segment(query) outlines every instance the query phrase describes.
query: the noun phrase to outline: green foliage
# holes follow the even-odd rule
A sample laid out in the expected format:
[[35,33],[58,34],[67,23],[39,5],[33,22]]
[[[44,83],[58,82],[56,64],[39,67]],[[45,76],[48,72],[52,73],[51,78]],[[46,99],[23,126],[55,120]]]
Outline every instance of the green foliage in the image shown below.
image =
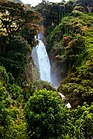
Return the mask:
[[14,80],[11,74],[7,74],[6,69],[2,66],[0,66],[0,136],[2,139],[6,139],[8,138],[12,139],[16,138],[16,139],[20,138],[27,139],[26,132],[26,128],[24,120],[23,109],[22,111],[23,99],[23,92],[21,88],[16,84],[14,84]]
[[23,38],[19,37],[15,37],[10,41],[12,42],[8,45],[6,44],[5,52],[4,54],[2,50],[2,53],[0,57],[0,65],[4,65],[6,67],[7,71],[12,73],[16,80],[20,74],[21,77],[22,72],[23,74],[25,64],[27,63],[27,55],[29,51],[29,48],[27,43]]
[[63,94],[67,96],[69,102],[71,103],[72,107],[74,107],[78,105],[78,103],[79,105],[82,100],[82,95],[84,92],[86,88],[85,89],[82,85],[75,83],[68,83],[61,85],[58,89],[59,91],[63,93]]
[[63,81],[59,88],[57,89],[61,92],[66,96],[72,105],[74,107],[78,105],[78,104],[82,105],[84,103],[82,102],[86,102],[90,105],[92,101],[93,103],[93,96],[92,98],[93,92],[93,85],[92,81],[93,83],[92,77],[93,79],[93,72],[92,67],[93,69],[92,62],[93,61],[89,62],[91,61],[87,61],[86,65],[84,65],[80,67],[77,69],[76,73],[71,73],[73,74],[69,73],[69,74]]
[[27,41],[30,46],[31,47],[37,46],[36,45],[37,43],[35,39],[35,34],[36,36],[37,32],[35,28],[29,28],[25,26],[21,31],[20,33],[23,38]]
[[[6,34],[8,35],[9,41],[10,42],[12,38],[15,34],[18,34],[21,29],[25,26],[28,26],[29,28],[33,28],[36,30],[35,26],[34,28],[35,25],[35,23],[34,22],[39,23],[39,19],[40,19],[38,14],[34,12],[30,9],[29,9],[25,6],[20,3],[16,3],[8,1],[9,2],[0,2],[0,14],[1,12],[0,16],[1,28],[1,33]],[[33,26],[32,24],[33,23]]]
[[71,122],[74,123],[76,130],[75,128],[76,132],[76,138],[81,139],[81,138],[84,139],[92,138],[93,136],[93,123],[92,125],[93,121],[93,112],[92,114],[93,110],[93,103],[90,107],[85,103],[84,102],[84,106],[80,107],[79,105],[77,108],[78,109],[72,110],[71,115]]
[[23,88],[23,92],[24,102],[27,103],[27,102],[30,97],[31,96],[32,96],[35,91],[36,88],[33,83],[27,84],[25,83],[27,82],[24,82],[23,86],[22,90]]
[[9,82],[9,78],[7,72],[6,74],[6,69],[2,66],[0,66],[0,81],[2,81],[4,85],[5,84]]
[[13,85],[8,85],[7,89],[9,93],[9,95],[11,99],[10,104],[16,105],[20,105],[20,104],[23,100],[23,92],[21,88],[22,87],[20,87],[16,84],[11,84]]
[[84,10],[82,6],[75,6],[74,9],[75,10],[83,12]]
[[76,107],[78,104],[82,105],[85,100],[89,105],[93,102],[92,95],[93,90],[92,79],[93,75],[92,71],[93,53],[93,40],[92,42],[93,35],[92,31],[93,27],[92,20],[93,22],[93,15],[91,14],[87,14],[83,13],[83,10],[81,6],[76,6],[70,15],[63,18],[58,26],[56,26],[54,30],[47,36],[48,48],[49,52],[50,50],[50,55],[53,55],[53,58],[62,65],[66,64],[67,70],[67,76],[62,82],[58,90],[66,96],[69,101],[72,105],[72,107]]
[[43,90],[44,89],[56,91],[56,89],[50,85],[51,84],[45,81],[41,81],[43,80],[39,81],[38,81],[34,83],[34,85],[37,91],[38,90]]
[[81,107],[79,106],[75,109],[70,110],[65,108],[62,103],[59,97],[56,92],[49,91],[45,90],[41,90],[39,91],[34,93],[32,97],[30,97],[30,98],[26,105],[25,109],[25,113],[27,124],[27,130],[30,138],[37,138],[44,139],[42,138],[49,139],[55,138],[60,139],[73,139],[71,138],[78,139],[85,139],[92,138],[93,132],[93,104],[90,106],[88,106],[85,102],[84,105]]
[[2,103],[1,107],[2,106],[6,106],[7,99],[8,95],[8,93],[6,89],[3,85],[1,81],[0,83],[0,103]]
[[56,92],[44,90],[40,90],[40,91],[37,92],[37,91],[31,96],[25,107],[25,115],[27,123],[27,130],[30,137],[31,138],[41,139],[46,138],[46,139],[51,138],[58,138],[62,135],[59,133],[65,134],[66,128],[65,128],[67,121],[67,117],[66,108],[63,106],[61,98],[60,98]]
[[42,16],[44,19],[43,23],[45,27],[46,28],[45,33],[46,36],[51,33],[51,30],[52,32],[54,28],[60,23],[61,19],[62,19],[71,12],[74,6],[74,2],[73,1],[69,1],[67,2],[63,1],[59,3],[45,2],[45,3],[43,2],[36,6],[35,9],[39,12],[40,12]]
[[[12,82],[9,81],[4,84],[4,78],[1,78],[0,85],[0,136],[2,139],[6,139],[8,138],[12,139],[16,139],[20,138],[25,139],[29,138],[36,139],[67,139],[72,139],[70,138],[79,139],[85,139],[92,138],[93,132],[93,105],[92,103],[89,107],[85,102],[83,107],[78,106],[76,109],[67,109],[64,105],[61,99],[57,93],[57,92],[49,91],[45,90],[47,89],[36,91],[32,83],[30,86],[24,86],[24,94],[20,87]],[[77,83],[73,83],[63,84],[62,90],[59,90],[62,92],[67,91],[64,93],[73,92],[72,96],[71,97],[73,100],[73,96],[82,98],[82,95],[85,90],[89,90],[87,86],[91,86],[92,88],[92,81],[88,80],[80,80],[82,76],[76,79],[74,73],[69,80],[75,81]],[[1,67],[5,74],[10,79],[8,76],[4,67]],[[25,101],[25,93],[29,94]],[[24,102],[26,103],[25,108],[24,110]],[[65,83],[66,83],[67,78],[64,82]],[[3,75],[3,73],[1,77],[5,76]],[[81,82],[81,84],[77,84],[80,82]],[[24,117],[24,113],[25,111],[25,115]],[[25,120],[26,117],[26,122]]]
[[35,35],[37,35],[37,24],[39,24],[41,20],[39,13],[36,12],[31,10],[31,9],[26,7],[26,6],[21,3],[16,3],[9,1],[0,1],[0,65],[3,65],[6,69],[8,72],[12,73],[13,77],[17,80],[15,81],[19,82],[21,86],[21,84],[23,77],[24,76],[22,76],[25,69],[27,62],[28,53],[31,51],[31,47],[34,47],[36,44]]
[[0,83],[0,137],[3,138],[5,137],[6,139],[7,134],[6,136],[7,132],[6,134],[7,130],[8,126],[9,127],[10,118],[9,114],[7,110],[7,101],[8,93],[6,89],[3,85],[1,81]]
[[[93,4],[92,0],[78,0],[78,2],[73,0],[67,2],[55,3],[43,2],[36,7],[39,12],[43,15],[44,19],[44,24],[46,28],[47,42],[49,51],[59,63],[63,65],[65,62],[68,69],[67,76],[62,82],[58,90],[61,93],[65,95],[67,100],[71,103],[73,109],[67,109],[64,105],[60,97],[54,88],[47,83],[43,81],[37,82],[33,84],[31,83],[27,84],[27,83],[24,79],[24,83],[22,75],[24,72],[25,66],[27,63],[27,57],[32,47],[36,45],[35,36],[37,34],[36,27],[40,20],[39,14],[33,11],[20,3],[15,3],[3,0],[1,0],[0,3],[0,139],[25,139],[29,138],[36,139],[92,139],[93,137],[93,76],[93,14],[92,16],[93,8]],[[18,84],[22,85],[22,89]],[[86,101],[87,103],[82,104]],[[80,104],[82,106],[77,106]]]

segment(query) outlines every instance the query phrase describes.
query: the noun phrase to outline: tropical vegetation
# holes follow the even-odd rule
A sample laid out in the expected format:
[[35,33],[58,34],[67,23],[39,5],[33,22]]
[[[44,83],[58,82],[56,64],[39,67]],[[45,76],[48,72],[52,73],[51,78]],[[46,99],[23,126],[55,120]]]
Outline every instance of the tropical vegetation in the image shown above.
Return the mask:
[[[29,7],[25,5],[20,1],[12,0],[9,1],[5,0],[1,0],[0,3],[0,138],[3,139],[93,139],[93,47],[93,0],[71,0],[67,2],[63,0],[59,3],[54,3],[43,0],[42,2],[35,7]],[[36,38],[40,25],[43,25],[45,30],[46,47],[49,54],[53,61],[61,65],[59,66],[65,68],[60,70],[61,76],[65,73],[64,79],[62,81],[59,87],[56,89],[48,83],[44,81],[39,81],[33,82],[32,76],[37,79],[38,77],[33,76],[35,70],[30,70],[30,75],[28,71],[33,68],[33,61],[31,56],[31,52],[38,42]],[[59,96],[59,92],[65,95],[65,99],[64,100]],[[70,109],[66,107],[68,101],[71,105]]]

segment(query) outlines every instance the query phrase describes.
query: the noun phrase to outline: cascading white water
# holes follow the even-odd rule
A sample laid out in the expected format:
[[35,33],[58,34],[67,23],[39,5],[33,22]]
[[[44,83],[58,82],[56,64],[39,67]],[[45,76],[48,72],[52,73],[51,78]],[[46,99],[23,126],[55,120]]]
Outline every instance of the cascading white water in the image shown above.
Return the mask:
[[[39,33],[38,36],[38,41],[39,41],[38,45],[35,45],[37,46],[33,48],[32,53],[32,57],[36,66],[37,66],[40,74],[40,79],[51,83],[52,85],[53,83],[51,79],[51,68],[50,63],[46,49],[44,43],[42,41],[42,33]],[[63,100],[65,97],[65,96],[60,93],[58,93]],[[71,108],[71,106],[69,102],[68,104],[67,102],[66,107]]]
[[51,82],[51,68],[50,63],[47,52],[46,53],[46,49],[44,43],[42,41],[42,34],[39,33],[38,36],[38,41],[39,41],[38,45],[34,48],[33,47],[32,53],[32,57],[34,61],[34,62],[38,68],[39,70],[40,75],[40,79],[48,82]]

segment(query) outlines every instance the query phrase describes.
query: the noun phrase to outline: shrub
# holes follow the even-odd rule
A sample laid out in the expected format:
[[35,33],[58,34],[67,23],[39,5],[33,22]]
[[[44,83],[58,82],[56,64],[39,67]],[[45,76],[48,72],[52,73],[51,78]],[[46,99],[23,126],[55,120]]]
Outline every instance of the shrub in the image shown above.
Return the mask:
[[32,95],[34,96],[31,96],[25,107],[25,116],[27,123],[27,130],[30,138],[35,139],[41,139],[58,138],[61,136],[61,132],[63,134],[65,134],[66,130],[67,130],[66,126],[67,120],[67,116],[66,109],[63,104],[61,99],[58,95],[57,92],[49,91],[45,90],[44,90],[37,91]]

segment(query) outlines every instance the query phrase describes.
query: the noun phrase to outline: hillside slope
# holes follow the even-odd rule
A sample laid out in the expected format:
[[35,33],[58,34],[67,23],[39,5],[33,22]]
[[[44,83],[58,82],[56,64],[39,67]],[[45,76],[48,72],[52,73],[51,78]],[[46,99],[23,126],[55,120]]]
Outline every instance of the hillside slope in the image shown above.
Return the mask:
[[93,83],[92,85],[93,77],[93,32],[93,15],[90,13],[85,13],[78,10],[73,10],[71,14],[68,16],[64,17],[60,23],[47,37],[48,47],[50,50],[50,55],[53,55],[53,58],[62,65],[65,63],[67,69],[67,73],[66,77],[62,82],[59,88],[58,89],[60,92],[66,96],[72,105],[73,106],[78,106],[76,105],[81,104],[85,101],[90,104],[93,100],[92,101],[93,89]]

